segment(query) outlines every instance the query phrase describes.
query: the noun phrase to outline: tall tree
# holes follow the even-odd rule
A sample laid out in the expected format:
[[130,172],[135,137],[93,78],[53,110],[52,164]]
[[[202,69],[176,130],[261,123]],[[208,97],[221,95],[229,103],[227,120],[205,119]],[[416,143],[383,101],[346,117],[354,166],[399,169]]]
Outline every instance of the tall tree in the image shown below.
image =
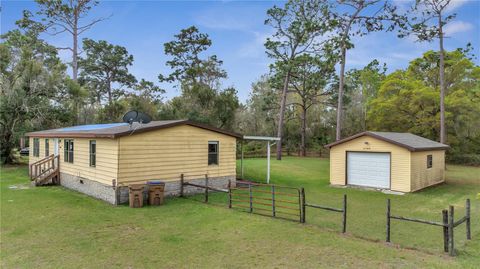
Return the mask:
[[374,60],[362,69],[351,69],[346,74],[345,83],[346,87],[351,90],[345,92],[345,95],[351,103],[344,108],[345,114],[344,120],[345,128],[344,133],[347,135],[352,135],[359,132],[368,130],[369,126],[367,122],[367,116],[369,108],[369,102],[376,97],[381,84],[385,77],[385,74],[387,69],[386,64],[381,65],[377,60]]
[[[293,60],[300,55],[308,53],[314,53],[320,50],[322,42],[319,37],[328,32],[329,28],[328,9],[328,4],[326,1],[314,0],[290,0],[282,7],[275,6],[267,11],[267,17],[265,24],[271,26],[275,31],[272,38],[268,38],[265,44],[268,56],[281,63],[281,66],[286,69],[282,72],[284,74],[277,131],[277,136],[281,138],[283,137],[285,114],[288,91],[292,65]],[[281,161],[282,153],[282,139],[277,144],[277,159]]]
[[14,161],[13,151],[16,141],[21,133],[21,130],[32,129],[31,125],[37,121],[51,120],[52,116],[51,111],[52,104],[51,100],[55,97],[56,93],[63,85],[66,67],[57,56],[56,49],[38,38],[38,32],[30,31],[23,33],[18,30],[13,30],[2,36],[5,41],[0,46],[0,127],[1,135],[0,139],[1,157],[2,163],[10,163]]
[[161,107],[162,103],[163,95],[166,91],[153,83],[153,82],[142,79],[134,87],[135,92],[130,92],[126,97],[128,104],[130,110],[134,110],[141,111],[149,115],[155,119],[158,117],[158,113]]
[[[437,138],[440,125],[438,118],[440,111],[439,105],[438,70],[439,53],[432,51],[427,51],[423,56],[412,61],[406,70],[399,70],[388,75],[382,83],[377,95],[370,103],[370,109],[368,113],[369,123],[375,130],[385,130],[403,132],[411,132],[432,139]],[[449,159],[460,157],[464,158],[469,154],[478,160],[478,153],[480,149],[480,88],[480,67],[475,65],[462,49],[445,53],[445,71],[446,83],[450,85],[444,101],[449,107],[449,113],[446,113],[446,122],[453,127],[448,129],[450,150]]]
[[279,96],[278,91],[275,91],[271,86],[270,79],[267,75],[263,75],[260,79],[251,85],[251,92],[245,106],[242,106],[239,112],[239,116],[236,123],[238,130],[242,133],[248,133],[260,135],[271,136],[276,132],[276,119],[279,107]]
[[321,101],[320,97],[328,95],[331,93],[326,86],[330,83],[334,75],[334,61],[325,61],[318,56],[314,57],[309,55],[302,55],[296,58],[292,69],[291,70],[291,83],[293,90],[296,94],[294,98],[298,100],[291,103],[299,107],[301,111],[300,117],[301,121],[301,135],[300,148],[302,156],[306,156],[306,144],[307,122],[307,113],[311,107]]
[[158,79],[162,82],[169,82],[174,83],[181,88],[182,95],[174,98],[168,102],[162,111],[162,117],[185,118],[207,123],[225,128],[232,128],[236,110],[239,105],[235,89],[231,88],[221,90],[220,80],[227,77],[227,73],[220,66],[224,63],[214,55],[203,57],[201,54],[206,52],[212,43],[208,35],[199,31],[195,26],[180,30],[179,34],[175,35],[173,40],[164,44],[165,54],[171,56],[171,59],[166,63],[173,71],[167,75],[160,74]]
[[164,44],[164,48],[165,54],[173,58],[165,63],[172,69],[171,73],[167,75],[160,74],[158,79],[162,82],[177,82],[183,86],[182,90],[189,90],[188,86],[203,84],[213,88],[217,85],[219,79],[226,78],[226,72],[220,66],[224,63],[217,59],[216,55],[209,56],[205,59],[201,59],[200,54],[208,49],[212,44],[208,34],[202,33],[194,26],[180,30],[180,33],[174,36],[174,40]]
[[106,94],[108,105],[112,105],[115,100],[122,95],[125,87],[133,87],[136,82],[135,77],[130,73],[128,69],[133,63],[133,56],[129,54],[125,47],[111,44],[104,40],[96,41],[89,39],[83,39],[83,47],[87,56],[79,60],[82,71],[80,75],[80,81],[89,86],[96,98],[99,105]]
[[[70,125],[79,125],[81,121],[81,110],[87,103],[88,94],[88,90],[81,86],[78,82],[73,80],[69,78],[65,78],[65,88],[57,94],[57,99],[59,103],[63,105],[66,110],[71,113],[71,120]],[[85,117],[83,121],[85,123]]]
[[[347,50],[353,48],[352,37],[357,36],[362,36],[375,31],[379,31],[385,29],[392,31],[396,24],[400,23],[400,17],[395,14],[395,7],[391,6],[388,1],[382,0],[337,0],[337,4],[336,9],[331,12],[337,26],[337,35],[331,41],[339,48],[340,68],[338,91],[337,116],[336,123],[336,140],[340,140],[342,135],[342,126],[343,100],[345,80],[345,68],[347,56]],[[390,22],[389,26],[385,27],[385,22]]]
[[39,9],[36,13],[37,19],[30,11],[26,10],[23,13],[23,18],[16,23],[21,27],[28,28],[34,28],[37,30],[45,31],[49,34],[54,35],[58,35],[64,33],[68,33],[72,38],[72,45],[67,47],[59,47],[56,49],[64,50],[68,50],[72,52],[72,60],[71,64],[72,68],[72,76],[73,80],[77,80],[78,72],[78,65],[79,51],[78,40],[79,36],[99,22],[106,19],[104,18],[99,18],[88,20],[86,18],[91,9],[97,5],[100,1],[92,0],[36,0]]
[[444,39],[445,37],[444,28],[446,24],[455,18],[456,14],[447,15],[447,9],[452,0],[417,0],[408,14],[412,14],[408,17],[407,24],[400,31],[400,37],[414,35],[418,41],[425,41],[430,42],[438,37],[439,43],[439,67],[440,107],[440,143],[446,143],[445,103],[446,86],[445,81],[445,62]]

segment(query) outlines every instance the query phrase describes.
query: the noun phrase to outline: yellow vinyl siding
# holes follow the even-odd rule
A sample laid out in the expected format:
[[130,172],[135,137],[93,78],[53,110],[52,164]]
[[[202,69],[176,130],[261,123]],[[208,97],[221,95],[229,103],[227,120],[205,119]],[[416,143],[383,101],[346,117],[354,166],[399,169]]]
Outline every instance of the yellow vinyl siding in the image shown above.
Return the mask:
[[401,147],[395,145],[369,136],[364,136],[333,146],[330,151],[330,183],[334,185],[345,185],[346,181],[346,155],[347,151],[372,152],[387,152],[391,153],[391,190],[405,192],[409,192],[411,188],[410,183],[410,169],[411,165],[410,158],[410,151]]
[[[104,184],[111,185],[113,179],[117,179],[118,159],[118,144],[117,140],[111,139],[68,138],[66,139],[73,139],[74,143],[74,162],[72,163],[64,162],[64,138],[60,138],[59,141],[60,168],[60,172],[100,182]],[[45,138],[39,138],[40,144],[40,157],[33,157],[33,138],[30,138],[30,146],[31,144],[29,162],[30,164],[41,159],[45,158]],[[97,145],[96,162],[96,167],[90,167],[89,162],[89,140],[96,140]],[[49,144],[50,154],[54,154],[54,138],[49,138]]]
[[[72,163],[64,162],[64,138],[59,146],[59,152],[61,161],[60,168],[62,172],[100,182],[104,184],[110,185],[112,184],[112,180],[117,179],[118,157],[118,144],[116,140],[112,139],[103,139],[77,138],[73,138],[74,142],[74,162]],[[90,167],[89,162],[89,140],[96,140],[96,147],[97,151],[96,156],[96,167]]]
[[[119,138],[119,183],[138,182],[142,182],[155,179],[168,181],[179,180],[181,173],[185,174],[186,178],[200,178],[207,173],[210,177],[229,176],[235,176],[236,162],[236,138],[218,133],[187,125],[183,125],[165,129],[136,134]],[[219,141],[219,165],[208,165],[208,141]]]
[[[439,150],[435,151],[431,151],[411,152],[411,177],[412,185],[411,190],[414,191],[433,185],[437,184],[444,181],[445,163],[445,150]],[[432,167],[427,169],[427,156],[432,154]]]
[[[37,157],[33,156],[34,150],[34,138],[29,138],[29,164],[33,163],[46,157],[45,154],[45,139],[43,138],[38,138],[39,140],[39,157]],[[48,138],[49,140],[49,153],[51,156],[54,152],[53,138]]]

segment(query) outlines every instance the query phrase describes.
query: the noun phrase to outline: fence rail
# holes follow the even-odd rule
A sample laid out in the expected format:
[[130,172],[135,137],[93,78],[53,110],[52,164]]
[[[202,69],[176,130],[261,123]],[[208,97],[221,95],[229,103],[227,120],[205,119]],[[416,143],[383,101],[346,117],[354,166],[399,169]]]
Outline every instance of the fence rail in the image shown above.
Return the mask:
[[302,206],[302,223],[306,223],[306,207],[308,207],[325,210],[340,213],[342,213],[342,233],[346,233],[347,221],[347,196],[348,195],[344,194],[343,199],[343,204],[342,208],[337,208],[326,206],[314,204],[307,203],[306,201],[306,197],[304,188],[301,188]]
[[[204,185],[196,184],[188,182],[185,182],[185,178],[184,174],[181,174],[180,179],[180,197],[184,197],[184,187],[186,186],[190,186],[205,189],[204,194],[204,202],[208,204],[209,196],[209,192],[210,190],[219,192],[228,193],[229,193],[229,190],[220,189],[215,187],[209,186],[209,179],[208,174],[204,174],[205,179],[205,183]],[[228,189],[230,189],[231,183],[230,179],[228,182]]]
[[[311,203],[307,202],[306,196],[304,188],[299,188],[269,184],[256,183],[245,181],[238,181],[237,187],[233,187],[229,180],[227,189],[223,189],[209,186],[209,179],[207,174],[204,175],[205,179],[205,184],[199,184],[186,182],[183,173],[180,179],[180,196],[184,198],[184,186],[190,186],[204,189],[205,203],[208,203],[209,191],[216,191],[228,194],[228,208],[240,208],[245,209],[250,213],[290,219],[304,223],[306,222],[306,208],[308,207],[342,214],[342,233],[346,233],[347,227],[347,194],[343,195],[342,206],[339,208]],[[444,209],[441,213],[442,217],[441,221],[428,220],[392,214],[391,207],[391,200],[387,198],[386,221],[386,241],[391,243],[391,220],[410,222],[434,226],[437,227],[442,227],[443,235],[443,246],[444,252],[448,252],[450,256],[455,256],[454,237],[454,229],[465,222],[466,226],[466,236],[467,240],[471,240],[471,206],[470,199],[467,199],[465,205],[465,215],[459,219],[455,221],[455,208],[450,205],[448,210]]]
[[455,256],[454,239],[454,228],[466,222],[466,236],[467,240],[471,240],[470,199],[466,200],[465,212],[465,216],[455,222],[454,215],[454,207],[449,205],[449,210],[442,210],[442,222],[439,222],[414,218],[401,216],[396,216],[391,214],[391,202],[389,198],[387,201],[387,209],[386,214],[387,218],[386,225],[386,242],[391,242],[391,219],[419,223],[429,225],[443,227],[443,244],[444,252],[448,252],[450,256]]

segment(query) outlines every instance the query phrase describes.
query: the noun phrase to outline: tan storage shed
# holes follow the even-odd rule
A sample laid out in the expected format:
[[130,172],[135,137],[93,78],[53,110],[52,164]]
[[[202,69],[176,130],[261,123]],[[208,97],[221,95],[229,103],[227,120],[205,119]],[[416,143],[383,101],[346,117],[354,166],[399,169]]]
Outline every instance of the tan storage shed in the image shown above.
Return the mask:
[[403,192],[411,192],[444,182],[445,178],[445,151],[449,146],[410,133],[374,132],[366,131],[325,146],[330,149],[330,184],[335,185],[346,185],[359,186]]

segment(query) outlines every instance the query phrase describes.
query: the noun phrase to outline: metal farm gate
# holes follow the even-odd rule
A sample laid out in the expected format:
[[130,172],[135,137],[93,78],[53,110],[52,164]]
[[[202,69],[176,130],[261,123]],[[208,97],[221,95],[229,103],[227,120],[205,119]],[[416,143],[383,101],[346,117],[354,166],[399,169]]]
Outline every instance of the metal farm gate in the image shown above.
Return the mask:
[[268,184],[255,183],[246,181],[237,181],[237,186],[229,189],[229,208],[241,209],[243,211],[280,218],[288,219],[301,222],[302,220],[301,190],[298,188],[283,186]]

